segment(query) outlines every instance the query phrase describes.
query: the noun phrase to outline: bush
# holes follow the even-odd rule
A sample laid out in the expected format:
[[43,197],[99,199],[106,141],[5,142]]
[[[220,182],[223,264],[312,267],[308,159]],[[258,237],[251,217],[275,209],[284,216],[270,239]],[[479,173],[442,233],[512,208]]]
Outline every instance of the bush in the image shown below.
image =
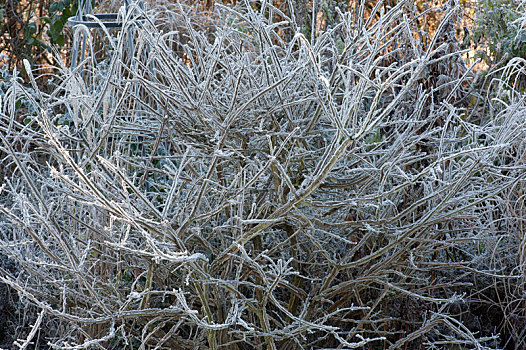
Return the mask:
[[[48,94],[37,90],[33,94],[13,79],[6,94],[25,97],[30,105],[21,124],[6,98],[1,109],[3,168],[12,169],[1,191],[1,250],[19,265],[20,274],[5,272],[1,279],[48,316],[66,325],[51,340],[53,347],[68,349],[96,346],[110,350],[127,347],[264,349],[385,347],[434,348],[449,346],[498,348],[500,339],[510,339],[517,348],[525,344],[521,335],[511,332],[498,339],[497,330],[519,329],[510,320],[505,328],[483,310],[483,305],[504,306],[496,301],[503,297],[516,298],[521,290],[523,261],[517,251],[523,237],[514,224],[522,215],[514,204],[521,198],[524,179],[521,158],[526,127],[523,116],[524,99],[514,99],[506,106],[496,104],[485,124],[474,123],[462,106],[463,89],[471,80],[457,52],[448,52],[448,43],[425,46],[413,39],[414,24],[403,1],[389,9],[374,8],[367,21],[341,12],[337,24],[309,40],[296,32],[293,19],[280,12],[281,22],[274,22],[272,6],[217,7],[205,32],[191,10],[181,5],[163,9],[178,31],[159,32],[150,15],[144,23],[129,19],[102,64],[86,59],[82,70],[57,69],[55,90]],[[437,33],[437,38],[449,30],[458,7],[450,9]],[[518,303],[513,306],[519,323],[522,316]],[[503,308],[498,315],[508,320],[509,311]]]
[[524,10],[523,2],[515,0],[504,0],[492,1],[484,0],[479,2],[479,7],[474,25],[474,29],[471,38],[476,44],[481,46],[482,50],[479,51],[479,55],[491,66],[502,61],[505,63],[515,57],[526,58],[526,51],[524,43],[526,42],[526,33],[520,20],[521,14]]
[[73,0],[63,0],[50,2],[42,0],[0,0],[0,44],[0,51],[6,57],[0,57],[0,65],[5,66],[10,70],[16,67],[20,69],[23,58],[35,64],[50,64],[49,58],[53,46],[63,47],[66,43],[65,28],[68,18],[76,13],[77,2]]

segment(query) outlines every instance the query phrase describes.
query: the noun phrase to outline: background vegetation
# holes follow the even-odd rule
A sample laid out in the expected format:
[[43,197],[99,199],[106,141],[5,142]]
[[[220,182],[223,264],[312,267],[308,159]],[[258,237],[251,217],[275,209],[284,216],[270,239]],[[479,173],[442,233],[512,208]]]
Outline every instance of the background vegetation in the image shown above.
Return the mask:
[[298,2],[241,1],[231,4],[151,2],[145,11],[133,4],[126,10],[108,2],[98,11],[121,11],[123,30],[66,29],[64,23],[77,4],[65,0],[56,2],[2,2],[2,52],[14,59],[4,64],[0,92],[0,273],[1,342],[11,348],[104,349],[421,349],[523,349],[526,345],[524,191],[525,112],[522,4],[514,1],[480,2],[477,12],[465,2],[393,1],[350,2],[324,1]]

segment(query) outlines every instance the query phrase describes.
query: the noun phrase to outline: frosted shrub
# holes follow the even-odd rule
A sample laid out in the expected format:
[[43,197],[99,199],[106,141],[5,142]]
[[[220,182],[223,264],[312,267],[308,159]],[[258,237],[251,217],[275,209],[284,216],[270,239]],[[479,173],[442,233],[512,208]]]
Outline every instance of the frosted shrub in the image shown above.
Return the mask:
[[[309,39],[296,27],[293,13],[285,14],[267,3],[229,8],[218,5],[205,30],[190,10],[180,6],[163,8],[175,30],[160,33],[150,15],[143,25],[130,20],[114,42],[103,67],[88,57],[78,69],[56,68],[54,91],[32,93],[13,79],[1,105],[1,137],[5,177],[1,197],[1,248],[19,266],[20,274],[4,273],[1,279],[50,318],[62,320],[67,326],[51,343],[54,348],[157,349],[275,349],[443,347],[450,343],[477,349],[498,347],[496,331],[464,322],[475,319],[472,309],[494,283],[517,283],[520,270],[496,265],[492,258],[506,252],[516,239],[511,234],[510,193],[523,190],[523,164],[511,159],[525,138],[524,99],[516,99],[483,125],[472,122],[462,104],[472,74],[449,44],[437,41],[452,26],[457,7],[446,13],[435,39],[426,46],[412,38],[415,24],[409,6],[403,1],[393,8],[376,7],[363,18],[340,12],[337,24]],[[33,106],[21,117],[11,106],[19,98]]]

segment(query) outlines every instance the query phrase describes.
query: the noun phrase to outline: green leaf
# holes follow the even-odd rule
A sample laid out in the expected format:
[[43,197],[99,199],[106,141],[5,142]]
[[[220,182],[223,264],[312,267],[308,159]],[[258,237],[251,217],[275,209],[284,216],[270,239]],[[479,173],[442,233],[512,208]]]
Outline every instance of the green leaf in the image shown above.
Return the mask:
[[57,40],[56,39],[61,33],[63,28],[63,24],[62,21],[55,21],[55,22],[51,24],[50,29],[51,36],[53,40]]
[[56,41],[57,45],[62,46],[65,44],[65,39],[64,35],[61,34],[57,39]]
[[55,2],[51,4],[49,8],[49,11],[52,13],[59,11],[59,2]]
[[38,38],[36,38],[35,41],[35,45],[37,45],[39,47],[51,52],[51,48],[47,43],[42,40]]
[[25,29],[25,33],[26,37],[29,37],[33,35],[37,32],[38,28],[36,24],[37,23],[32,22],[30,23],[28,23]]

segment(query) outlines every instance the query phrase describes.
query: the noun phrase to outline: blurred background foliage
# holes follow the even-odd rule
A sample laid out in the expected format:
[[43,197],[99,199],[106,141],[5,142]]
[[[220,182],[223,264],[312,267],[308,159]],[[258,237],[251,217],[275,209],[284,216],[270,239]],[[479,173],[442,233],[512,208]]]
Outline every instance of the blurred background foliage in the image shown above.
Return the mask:
[[477,51],[478,56],[484,59],[485,63],[489,66],[501,63],[506,63],[514,57],[526,58],[526,33],[524,29],[524,23],[520,23],[520,16],[525,10],[523,2],[514,0],[481,0],[479,3],[479,10],[476,14],[473,28],[473,32],[469,37],[470,42]]
[[[458,43],[471,50],[471,57],[481,57],[488,66],[516,57],[525,57],[526,34],[523,29],[523,24],[516,21],[524,9],[520,0],[499,0],[495,1],[481,0],[414,0],[408,10],[418,14],[417,19],[420,31],[414,35],[424,43],[431,41],[437,26],[446,9],[456,3],[462,6],[463,12],[460,16],[454,37],[447,39]],[[26,59],[33,64],[42,64],[51,63],[53,46],[60,49],[67,48],[70,42],[66,19],[75,14],[77,7],[77,0],[0,0],[0,66],[10,71],[15,67],[21,69],[21,60]],[[304,35],[308,38],[313,34],[324,30],[336,21],[336,8],[352,12],[362,0],[309,0],[289,1],[273,1],[273,5],[288,15],[293,2],[296,19]],[[95,3],[99,12],[115,12],[123,1],[113,0]],[[215,5],[213,0],[185,1],[204,11]],[[385,0],[382,5],[385,9],[395,6],[399,0]],[[158,0],[149,0],[151,6],[161,3],[163,5],[174,1]],[[371,11],[377,4],[378,0],[369,0],[366,7]],[[236,4],[237,0],[223,0],[215,3]],[[367,16],[367,14],[354,13],[355,16]]]
[[50,54],[53,46],[61,47],[67,44],[65,32],[65,28],[68,18],[76,13],[77,0],[62,0],[58,1],[42,0],[0,0],[0,50],[4,56],[0,62],[10,70],[16,67],[20,67],[21,60],[26,59],[32,63],[39,64],[50,63]]

